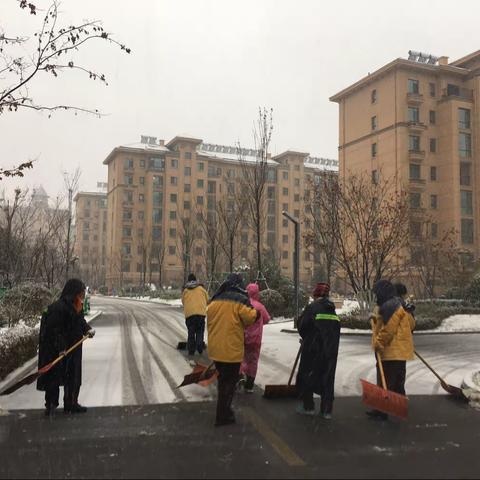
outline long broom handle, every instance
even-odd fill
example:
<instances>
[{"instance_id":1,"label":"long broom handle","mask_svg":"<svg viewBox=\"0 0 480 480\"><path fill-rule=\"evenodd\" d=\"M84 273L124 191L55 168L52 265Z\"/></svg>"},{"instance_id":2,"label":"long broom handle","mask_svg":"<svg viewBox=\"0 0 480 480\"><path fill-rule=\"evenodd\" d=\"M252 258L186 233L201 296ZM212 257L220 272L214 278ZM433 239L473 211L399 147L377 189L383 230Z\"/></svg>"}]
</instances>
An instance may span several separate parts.
<instances>
[{"instance_id":1,"label":"long broom handle","mask_svg":"<svg viewBox=\"0 0 480 480\"><path fill-rule=\"evenodd\" d=\"M443 378L434 370L420 354L416 351L415 350L415 354L424 364L437 378L442 384L445 384L445 382Z\"/></svg>"},{"instance_id":2,"label":"long broom handle","mask_svg":"<svg viewBox=\"0 0 480 480\"><path fill-rule=\"evenodd\" d=\"M382 360L379 352L376 352L377 361L378 363L381 376L382 384L384 390L387 390L386 380L385 377Z\"/></svg>"},{"instance_id":3,"label":"long broom handle","mask_svg":"<svg viewBox=\"0 0 480 480\"><path fill-rule=\"evenodd\" d=\"M83 342L89 338L88 336L84 336L84 337L66 351L65 354L61 355L56 359L52 362L46 366L39 369L39 372L43 374L47 372L66 357L68 355L78 348Z\"/></svg>"},{"instance_id":4,"label":"long broom handle","mask_svg":"<svg viewBox=\"0 0 480 480\"><path fill-rule=\"evenodd\" d=\"M300 347L297 354L292 371L288 382L288 386L290 386L292 382L294 374L296 370L300 357L302 350L303 345L300 345Z\"/></svg>"}]
</instances>

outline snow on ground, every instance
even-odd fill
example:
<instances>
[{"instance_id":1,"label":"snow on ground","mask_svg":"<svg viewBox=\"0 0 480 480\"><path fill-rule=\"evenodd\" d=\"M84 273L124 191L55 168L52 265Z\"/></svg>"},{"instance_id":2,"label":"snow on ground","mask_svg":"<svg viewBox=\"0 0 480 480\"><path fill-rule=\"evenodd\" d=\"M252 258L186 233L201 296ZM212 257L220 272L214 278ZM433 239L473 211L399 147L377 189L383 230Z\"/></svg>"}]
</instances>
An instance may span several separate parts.
<instances>
[{"instance_id":1,"label":"snow on ground","mask_svg":"<svg viewBox=\"0 0 480 480\"><path fill-rule=\"evenodd\" d=\"M170 300L158 298L144 297L122 297L128 300L137 300L146 302L157 303L165 305L167 305L175 307L181 307L182 303L181 299L170 299Z\"/></svg>"},{"instance_id":2,"label":"snow on ground","mask_svg":"<svg viewBox=\"0 0 480 480\"><path fill-rule=\"evenodd\" d=\"M438 332L459 332L480 331L480 315L454 315L444 320L440 326L434 331Z\"/></svg>"}]
</instances>

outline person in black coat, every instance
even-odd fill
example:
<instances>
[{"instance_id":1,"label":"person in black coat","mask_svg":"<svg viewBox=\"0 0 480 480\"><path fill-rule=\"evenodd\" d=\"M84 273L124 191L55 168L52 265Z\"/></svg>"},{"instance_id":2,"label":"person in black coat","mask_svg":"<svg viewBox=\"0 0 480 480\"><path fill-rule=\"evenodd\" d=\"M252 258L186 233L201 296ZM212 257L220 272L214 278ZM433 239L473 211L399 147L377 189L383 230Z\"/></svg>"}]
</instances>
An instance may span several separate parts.
<instances>
[{"instance_id":1,"label":"person in black coat","mask_svg":"<svg viewBox=\"0 0 480 480\"><path fill-rule=\"evenodd\" d=\"M321 403L320 414L326 419L330 419L333 410L335 377L340 337L340 322L335 310L335 306L329 299L330 286L326 283L318 283L313 294L314 301L306 307L299 320L299 332L302 339L302 351L296 386L303 403L297 409L298 413L306 415L315 415L314 393L321 395Z\"/></svg>"},{"instance_id":2,"label":"person in black coat","mask_svg":"<svg viewBox=\"0 0 480 480\"><path fill-rule=\"evenodd\" d=\"M87 323L83 315L83 303L85 295L85 285L80 280L71 279L66 284L58 301L50 305L42 317L40 328L39 347L39 359L38 363L39 369L50 363L62 355L85 335L93 337L95 332ZM78 399L82 377L82 345L48 372L40 377L37 382L37 390L45 392L45 404L47 417L53 415L59 404L59 397L60 387L64 386L64 413L84 413L88 410L78 403Z\"/></svg>"}]
</instances>

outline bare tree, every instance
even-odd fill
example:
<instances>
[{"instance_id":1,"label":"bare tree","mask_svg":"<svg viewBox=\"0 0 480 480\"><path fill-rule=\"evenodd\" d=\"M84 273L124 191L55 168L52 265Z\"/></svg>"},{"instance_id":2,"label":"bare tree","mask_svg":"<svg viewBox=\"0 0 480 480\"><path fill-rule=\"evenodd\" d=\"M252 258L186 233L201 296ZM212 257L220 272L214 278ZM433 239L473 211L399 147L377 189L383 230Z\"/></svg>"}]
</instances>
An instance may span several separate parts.
<instances>
[{"instance_id":1,"label":"bare tree","mask_svg":"<svg viewBox=\"0 0 480 480\"><path fill-rule=\"evenodd\" d=\"M152 248L151 260L155 259L158 266L158 275L157 279L159 288L163 289L163 275L164 265L166 253L166 246L164 241L162 241L153 243ZM153 272L152 267L152 263L150 266L150 283L152 283L152 274Z\"/></svg>"},{"instance_id":2,"label":"bare tree","mask_svg":"<svg viewBox=\"0 0 480 480\"><path fill-rule=\"evenodd\" d=\"M216 207L216 213L220 227L223 231L220 246L226 256L228 263L228 271L233 273L235 261L239 258L239 234L244 216L245 199L240 194L230 199L225 197L218 201Z\"/></svg>"},{"instance_id":3,"label":"bare tree","mask_svg":"<svg viewBox=\"0 0 480 480\"><path fill-rule=\"evenodd\" d=\"M73 198L78 189L81 173L80 167L78 168L71 174L64 172L64 181L68 202L68 214L66 238L65 255L65 275L67 281L69 279L71 263L74 249L74 246L72 240L73 207Z\"/></svg>"},{"instance_id":4,"label":"bare tree","mask_svg":"<svg viewBox=\"0 0 480 480\"><path fill-rule=\"evenodd\" d=\"M256 158L254 162L249 161L240 145L237 146L237 151L242 173L240 193L244 199L249 224L255 235L256 249L256 258L258 277L262 276L263 265L262 261L266 215L266 188L268 168L268 161L270 157L269 149L270 145L273 127L273 111L265 108L259 110L259 114L258 119L255 125L253 134L256 154Z\"/></svg>"},{"instance_id":5,"label":"bare tree","mask_svg":"<svg viewBox=\"0 0 480 480\"><path fill-rule=\"evenodd\" d=\"M435 227L432 217L427 215L422 218L415 217L411 218L410 229L410 260L409 265L410 277L419 287L417 295L426 298L435 298L436 290L441 282L447 284L450 279L454 277L459 265L458 253L455 241L456 232L454 228L444 231L439 237Z\"/></svg>"},{"instance_id":6,"label":"bare tree","mask_svg":"<svg viewBox=\"0 0 480 480\"><path fill-rule=\"evenodd\" d=\"M304 200L307 214L304 238L305 247L315 259L319 259L325 267L326 282L330 283L336 265L337 257L337 239L336 232L340 231L339 218L339 195L338 180L337 176L327 172L323 172L320 174L316 174L313 179L307 182L307 188Z\"/></svg>"},{"instance_id":7,"label":"bare tree","mask_svg":"<svg viewBox=\"0 0 480 480\"><path fill-rule=\"evenodd\" d=\"M405 233L408 227L409 209L406 194L397 189L395 178L389 179L382 178L374 182L368 175L351 175L334 189L338 208L336 212L331 212L331 215L338 215L338 224L340 228L334 232L337 248L336 260L340 268L346 276L347 281L358 299L363 313L367 313L373 301L372 290L375 283L383 277L393 277L399 272L404 264L403 258L408 244L408 237Z\"/></svg>"},{"instance_id":8,"label":"bare tree","mask_svg":"<svg viewBox=\"0 0 480 480\"><path fill-rule=\"evenodd\" d=\"M183 282L186 283L187 277L191 268L191 258L195 241L195 233L199 223L197 216L191 208L190 209L177 212L178 218L176 241L177 247L177 254L182 262L183 272Z\"/></svg>"},{"instance_id":9,"label":"bare tree","mask_svg":"<svg viewBox=\"0 0 480 480\"><path fill-rule=\"evenodd\" d=\"M87 66L75 63L75 56L84 46L93 42L103 41L116 46L130 54L130 49L115 40L103 27L100 21L85 21L77 25L61 25L61 18L58 1L54 0L45 11L41 11L34 3L28 3L24 0L16 1L21 8L33 15L38 15L41 19L40 27L32 36L7 33L0 24L0 73L2 81L0 88L0 115L6 111L12 112L25 108L40 111L72 110L91 113L99 115L99 111L67 104L43 105L35 101L30 91L38 77L44 73L56 78L66 70L80 72L90 79L107 84L105 75Z\"/></svg>"},{"instance_id":10,"label":"bare tree","mask_svg":"<svg viewBox=\"0 0 480 480\"><path fill-rule=\"evenodd\" d=\"M33 168L33 161L28 161L10 169L8 169L0 168L0 180L1 180L5 177L24 177L24 171Z\"/></svg>"}]
</instances>

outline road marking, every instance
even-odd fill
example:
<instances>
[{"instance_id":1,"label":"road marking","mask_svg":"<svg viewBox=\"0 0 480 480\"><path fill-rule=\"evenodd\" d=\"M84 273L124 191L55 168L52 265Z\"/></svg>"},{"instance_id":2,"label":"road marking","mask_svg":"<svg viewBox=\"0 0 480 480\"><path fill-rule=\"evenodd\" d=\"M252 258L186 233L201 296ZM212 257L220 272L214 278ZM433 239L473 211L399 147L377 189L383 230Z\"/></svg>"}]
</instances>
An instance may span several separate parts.
<instances>
[{"instance_id":1,"label":"road marking","mask_svg":"<svg viewBox=\"0 0 480 480\"><path fill-rule=\"evenodd\" d=\"M305 461L296 454L285 442L278 434L274 432L266 422L250 407L245 407L243 410L243 415L252 423L255 428L277 453L289 466L298 467L306 466Z\"/></svg>"}]
</instances>

